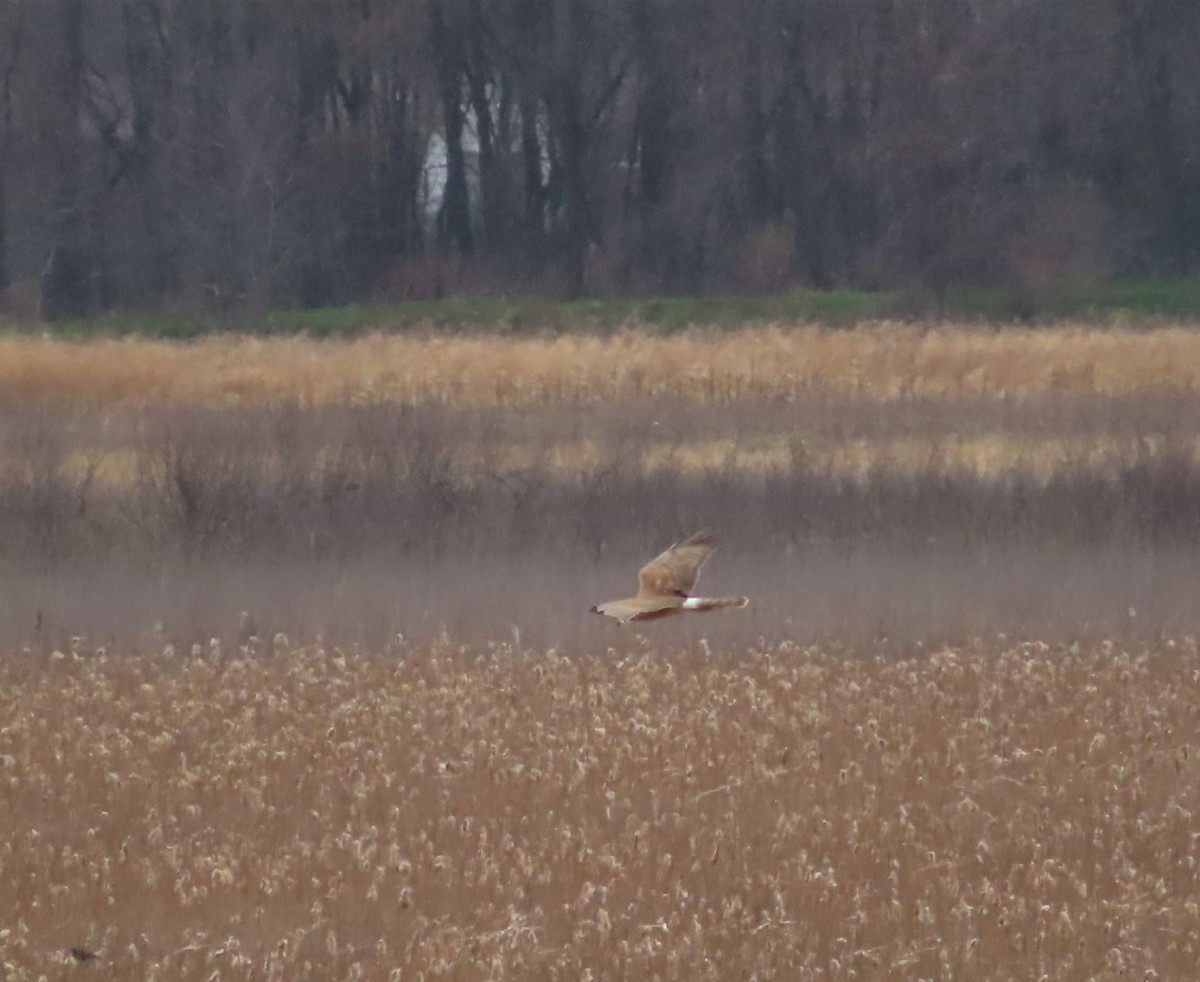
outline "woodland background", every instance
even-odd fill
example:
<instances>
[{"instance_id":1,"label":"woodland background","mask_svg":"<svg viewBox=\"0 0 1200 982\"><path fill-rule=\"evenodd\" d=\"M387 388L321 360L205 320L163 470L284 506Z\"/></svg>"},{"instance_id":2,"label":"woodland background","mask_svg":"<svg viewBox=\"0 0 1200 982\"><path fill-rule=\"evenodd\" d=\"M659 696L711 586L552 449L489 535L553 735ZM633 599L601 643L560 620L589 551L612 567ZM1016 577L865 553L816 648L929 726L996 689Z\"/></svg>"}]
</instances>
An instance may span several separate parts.
<instances>
[{"instance_id":1,"label":"woodland background","mask_svg":"<svg viewBox=\"0 0 1200 982\"><path fill-rule=\"evenodd\" d=\"M920 289L935 295L951 286L1174 277L1194 272L1200 245L1200 7L1185 0L352 0L4 0L0 5L0 292L11 315L74 319L108 311L268 309L514 291L564 297L773 291L792 286Z\"/></svg>"}]
</instances>

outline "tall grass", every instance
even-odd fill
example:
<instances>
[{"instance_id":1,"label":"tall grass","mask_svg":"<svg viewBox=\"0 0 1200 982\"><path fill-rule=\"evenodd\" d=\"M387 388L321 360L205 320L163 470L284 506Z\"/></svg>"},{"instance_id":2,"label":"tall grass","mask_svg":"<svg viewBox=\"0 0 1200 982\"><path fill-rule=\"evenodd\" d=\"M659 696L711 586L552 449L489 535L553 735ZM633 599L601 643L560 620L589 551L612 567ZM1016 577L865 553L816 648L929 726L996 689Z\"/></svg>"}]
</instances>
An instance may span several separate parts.
<instances>
[{"instance_id":1,"label":"tall grass","mask_svg":"<svg viewBox=\"0 0 1200 982\"><path fill-rule=\"evenodd\" d=\"M968 404L905 403L906 411L811 401L798 419L743 405L737 412L660 403L656 420L629 411L467 410L389 405L125 411L113 416L36 413L10 417L0 477L0 637L27 642L41 610L47 645L78 631L126 639L166 616L190 638L228 633L241 608L260 612L281 628L382 642L396 629L434 636L444 625L475 640L518 629L551 643L578 636L588 606L630 588L636 567L676 537L709 526L726 542L709 584L754 597L752 611L703 623L708 633L736 626L739 645L756 637L960 637L1022 625L1044 636L1189 629L1200 532L1200 471L1191 403L1133 396L1119 412L1110 402L1059 400L1020 411ZM763 459L753 450L757 435L781 425L809 427ZM956 426L978 432L979 446L945 434ZM1109 423L1110 413L1138 418L1127 432ZM714 446L694 440L724 427Z\"/></svg>"},{"instance_id":2,"label":"tall grass","mask_svg":"<svg viewBox=\"0 0 1200 982\"><path fill-rule=\"evenodd\" d=\"M816 391L878 401L936 398L1018 399L1038 392L1123 394L1149 388L1193 391L1200 385L1200 333L1179 326L1144 330L1079 326L995 331L963 328L921 329L900 324L883 324L850 332L815 328L765 328L732 333L692 332L664 339L638 333L540 338L374 334L347 341L220 336L184 344L129 339L67 342L10 335L0 338L0 404L15 407L43 404L100 407L159 404L223 406L250 404L368 402L498 407L680 398L703 404L727 405L744 400L792 401Z\"/></svg>"},{"instance_id":3,"label":"tall grass","mask_svg":"<svg viewBox=\"0 0 1200 982\"><path fill-rule=\"evenodd\" d=\"M545 551L595 558L608 549L656 542L665 535L711 524L750 547L767 551L826 543L926 546L1032 543L1064 547L1101 542L1191 544L1200 532L1199 418L1194 407L1141 404L1142 417L1165 429L1096 432L1086 412L1058 421L1058 434L1041 416L1012 415L1004 436L987 433L991 414L981 410L976 441L936 433L937 427L970 426L959 405L917 408L917 420L886 412L842 418L827 404L822 418L797 419L764 409L732 419L719 412L694 418L686 404L658 405L660 420L597 413L467 411L397 406L156 410L98 419L84 415L15 417L0 449L0 522L6 559L52 565L96 556L263 556L352 559ZM1039 421L1044 433L1037 442L1021 426ZM928 436L912 434L923 419ZM857 417L858 433L844 429Z\"/></svg>"},{"instance_id":4,"label":"tall grass","mask_svg":"<svg viewBox=\"0 0 1200 982\"><path fill-rule=\"evenodd\" d=\"M13 651L0 658L0 686L6 710L0 766L6 844L0 848L0 963L11 982L87 972L107 977L260 979L456 977L685 978L1189 978L1197 961L1194 821L1200 777L1194 722L1200 666L1194 639L1143 645L971 645L898 661L847 648L755 647L732 659L693 648L628 647L606 659L496 644L473 653L446 642L419 649L397 641L384 656L327 646L297 650L282 636L241 651L95 651L81 644L36 663ZM79 966L70 948L98 956Z\"/></svg>"},{"instance_id":5,"label":"tall grass","mask_svg":"<svg viewBox=\"0 0 1200 982\"><path fill-rule=\"evenodd\" d=\"M73 599L71 584L105 569L107 582L138 582L181 622L228 624L235 607L288 606L272 601L269 583L283 565L310 572L294 590L312 598L306 624L353 622L342 603L347 583L379 579L424 599L390 607L383 597L354 615L377 640L398 620L509 630L517 622L552 635L567 629L543 594L561 586L573 611L677 536L711 526L755 567L810 584L817 574L810 557L849 557L825 616L780 592L769 623L754 615L755 631L784 631L790 601L804 616L789 623L917 635L921 623L949 631L1002 628L1023 610L1045 632L1124 624L1113 612L1140 609L1139 631L1185 624L1186 599L1174 598L1153 613L1144 585L1130 571L1105 578L1087 614L1087 580L1058 574L1091 553L1138 570L1138 559L1196 552L1200 530L1200 402L1195 397L1198 336L1176 327L1142 334L1119 330L919 331L890 325L857 332L763 330L666 338L369 338L352 342L210 340L192 345L116 341L70 345L10 338L0 364L0 575L25 606L6 617L5 637L29 637L30 612L40 608L66 630L117 629L106 611ZM913 588L849 604L856 583L885 568ZM480 571L463 598L454 570L495 570L523 562L526 576L497 593ZM1022 570L1066 613L1059 620L1043 615L1031 592L1005 586ZM992 595L957 591L945 570L1000 584ZM142 611L125 626L139 632L154 618L126 590L116 608ZM245 584L243 601L207 587L211 577ZM973 606L981 615L964 619L934 592ZM516 613L498 621L476 615L479 606Z\"/></svg>"},{"instance_id":6,"label":"tall grass","mask_svg":"<svg viewBox=\"0 0 1200 982\"><path fill-rule=\"evenodd\" d=\"M1189 977L1196 963L1197 655L1195 585L1200 576L1200 340L1185 330L921 331L889 324L860 332L791 331L556 339L370 337L344 343L216 338L197 343L0 341L0 943L0 974L18 981L86 972L119 978L679 977ZM628 591L640 563L677 536L707 525L724 540L704 586L753 598L749 609L628 630L586 613L589 605Z\"/></svg>"}]
</instances>

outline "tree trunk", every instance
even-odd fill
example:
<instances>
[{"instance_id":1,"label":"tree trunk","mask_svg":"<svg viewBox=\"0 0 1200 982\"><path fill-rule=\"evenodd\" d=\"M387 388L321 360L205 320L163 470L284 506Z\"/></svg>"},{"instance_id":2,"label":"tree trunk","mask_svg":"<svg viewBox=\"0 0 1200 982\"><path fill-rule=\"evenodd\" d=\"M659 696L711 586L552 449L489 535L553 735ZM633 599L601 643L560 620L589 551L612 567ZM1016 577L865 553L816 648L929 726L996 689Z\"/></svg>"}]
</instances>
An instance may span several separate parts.
<instances>
[{"instance_id":1,"label":"tree trunk","mask_svg":"<svg viewBox=\"0 0 1200 982\"><path fill-rule=\"evenodd\" d=\"M830 279L826 253L826 232L822 218L822 182L825 176L820 172L816 147L819 121L817 108L808 84L802 36L806 26L798 17L784 31L784 64L774 122L779 163L780 200L795 221L794 239L798 263L812 285L822 288L829 285Z\"/></svg>"},{"instance_id":2,"label":"tree trunk","mask_svg":"<svg viewBox=\"0 0 1200 982\"><path fill-rule=\"evenodd\" d=\"M57 0L60 6L58 24L62 43L56 68L52 118L48 123L56 188L52 213L53 247L42 277L41 292L42 316L48 320L83 317L92 312L95 301L95 258L92 254L88 226L90 218L87 200L90 189L84 186L83 151L80 124L86 64L83 41L83 0Z\"/></svg>"},{"instance_id":3,"label":"tree trunk","mask_svg":"<svg viewBox=\"0 0 1200 982\"><path fill-rule=\"evenodd\" d=\"M0 82L0 295L5 294L11 284L8 257L8 185L9 163L13 133L12 87L22 47L25 9L24 2L20 0L15 6L12 21L5 24L9 42L8 56Z\"/></svg>"},{"instance_id":4,"label":"tree trunk","mask_svg":"<svg viewBox=\"0 0 1200 982\"><path fill-rule=\"evenodd\" d=\"M1184 176L1184 162L1176 132L1176 82L1171 69L1168 44L1184 27L1180 6L1171 0L1161 0L1140 6L1128 0L1124 0L1121 6L1135 76L1141 85L1138 132L1150 162L1157 208L1159 252L1166 271L1172 275L1186 275L1200 241L1195 242L1197 215Z\"/></svg>"},{"instance_id":5,"label":"tree trunk","mask_svg":"<svg viewBox=\"0 0 1200 982\"><path fill-rule=\"evenodd\" d=\"M10 285L10 277L7 250L7 161L9 132L0 133L0 298L6 293Z\"/></svg>"},{"instance_id":6,"label":"tree trunk","mask_svg":"<svg viewBox=\"0 0 1200 982\"><path fill-rule=\"evenodd\" d=\"M126 37L126 57L132 113L132 138L128 153L128 181L138 191L145 239L145 300L150 307L159 307L175 286L172 249L168 241L167 190L155 171L161 147L169 145L172 135L170 113L161 111L164 105L169 106L174 82L169 69L162 9L156 0L124 0L123 9Z\"/></svg>"},{"instance_id":7,"label":"tree trunk","mask_svg":"<svg viewBox=\"0 0 1200 982\"><path fill-rule=\"evenodd\" d=\"M483 236L486 244L494 246L505 240L507 232L504 204L506 197L497 135L488 85L493 78L484 41L485 29L483 14L478 0L471 0L469 7L470 23L469 27L470 55L468 62L467 81L476 121L479 162L480 198Z\"/></svg>"},{"instance_id":8,"label":"tree trunk","mask_svg":"<svg viewBox=\"0 0 1200 982\"><path fill-rule=\"evenodd\" d=\"M777 215L777 208L773 202L771 173L768 163L768 125L764 103L762 71L763 48L762 44L763 14L761 4L755 2L751 8L753 18L746 28L746 41L741 83L741 110L743 122L741 133L741 151L738 160L747 207L746 221L757 223Z\"/></svg>"},{"instance_id":9,"label":"tree trunk","mask_svg":"<svg viewBox=\"0 0 1200 982\"><path fill-rule=\"evenodd\" d=\"M678 151L670 125L674 98L672 90L674 65L669 64L659 0L637 0L633 15L634 44L641 80L636 116L640 196L643 202L653 208L660 206L667 196L673 155Z\"/></svg>"},{"instance_id":10,"label":"tree trunk","mask_svg":"<svg viewBox=\"0 0 1200 982\"><path fill-rule=\"evenodd\" d=\"M447 28L441 0L429 0L431 40L442 107L442 115L446 148L446 182L438 218L438 238L443 246L454 248L463 254L472 254L474 246L470 220L470 204L462 139L464 126L464 115L462 103L462 54L455 37Z\"/></svg>"},{"instance_id":11,"label":"tree trunk","mask_svg":"<svg viewBox=\"0 0 1200 982\"><path fill-rule=\"evenodd\" d=\"M541 256L546 226L547 199L543 169L544 147L539 127L541 81L536 66L545 64L543 7L535 0L519 0L510 5L510 27L513 39L511 47L521 54L511 61L510 76L517 90L515 94L520 126L521 192L522 201L520 218L526 256L536 262Z\"/></svg>"},{"instance_id":12,"label":"tree trunk","mask_svg":"<svg viewBox=\"0 0 1200 982\"><path fill-rule=\"evenodd\" d=\"M564 256L567 294L571 299L583 294L587 251L592 238L592 225L588 195L586 162L587 131L583 115L581 67L583 62L584 44L581 5L568 0L555 0L553 30L554 70L551 75L551 86L547 96L557 148L558 178L562 185Z\"/></svg>"},{"instance_id":13,"label":"tree trunk","mask_svg":"<svg viewBox=\"0 0 1200 982\"><path fill-rule=\"evenodd\" d=\"M7 242L8 216L8 161L12 133L11 116L8 89L6 85L3 95L3 100L0 104L0 297L6 293L10 285Z\"/></svg>"}]
</instances>

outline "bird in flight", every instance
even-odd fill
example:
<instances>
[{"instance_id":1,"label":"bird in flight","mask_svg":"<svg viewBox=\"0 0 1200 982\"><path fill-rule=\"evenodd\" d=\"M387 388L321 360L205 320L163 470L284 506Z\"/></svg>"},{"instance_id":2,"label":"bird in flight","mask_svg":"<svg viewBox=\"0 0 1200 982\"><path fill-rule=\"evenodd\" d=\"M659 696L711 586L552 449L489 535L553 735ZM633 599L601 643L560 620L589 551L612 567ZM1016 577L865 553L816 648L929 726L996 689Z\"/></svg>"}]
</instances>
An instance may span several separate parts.
<instances>
[{"instance_id":1,"label":"bird in flight","mask_svg":"<svg viewBox=\"0 0 1200 982\"><path fill-rule=\"evenodd\" d=\"M716 539L706 532L699 532L682 542L673 545L642 568L639 573L639 590L635 597L605 603L591 607L592 612L611 617L624 624L630 621L653 620L689 611L709 611L714 609L744 607L749 603L746 597L703 598L691 595L702 565L716 548Z\"/></svg>"}]
</instances>

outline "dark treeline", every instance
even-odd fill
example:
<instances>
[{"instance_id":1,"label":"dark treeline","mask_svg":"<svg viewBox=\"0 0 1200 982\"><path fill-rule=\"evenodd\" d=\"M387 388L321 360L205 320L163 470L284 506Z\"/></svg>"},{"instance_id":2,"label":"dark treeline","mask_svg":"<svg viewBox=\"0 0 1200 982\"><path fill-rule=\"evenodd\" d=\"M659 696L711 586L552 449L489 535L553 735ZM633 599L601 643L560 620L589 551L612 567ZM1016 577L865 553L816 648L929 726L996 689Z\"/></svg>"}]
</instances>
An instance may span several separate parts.
<instances>
[{"instance_id":1,"label":"dark treeline","mask_svg":"<svg viewBox=\"0 0 1200 982\"><path fill-rule=\"evenodd\" d=\"M508 291L566 295L766 291L793 285L940 289L959 283L1023 283L1194 273L1200 244L1200 5L1190 0L419 0L4 0L0 5L0 288L12 310L59 318L119 309L225 309Z\"/></svg>"}]
</instances>

